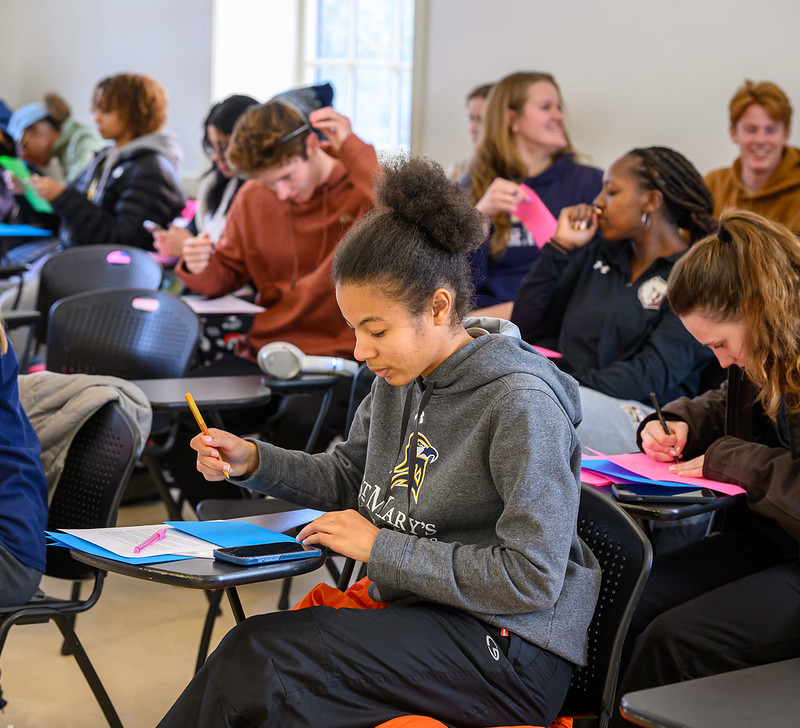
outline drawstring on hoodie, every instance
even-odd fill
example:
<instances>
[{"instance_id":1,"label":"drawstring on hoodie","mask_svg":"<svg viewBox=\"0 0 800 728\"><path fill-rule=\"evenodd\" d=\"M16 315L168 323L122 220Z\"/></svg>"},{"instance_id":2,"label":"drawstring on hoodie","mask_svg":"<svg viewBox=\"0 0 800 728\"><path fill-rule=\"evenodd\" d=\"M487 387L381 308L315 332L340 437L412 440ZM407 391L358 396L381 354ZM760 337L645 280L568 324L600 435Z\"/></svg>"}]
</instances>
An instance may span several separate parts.
<instances>
[{"instance_id":1,"label":"drawstring on hoodie","mask_svg":"<svg viewBox=\"0 0 800 728\"><path fill-rule=\"evenodd\" d=\"M318 268L324 258L327 249L328 233L328 185L323 183L322 190L322 215L323 223L322 240L317 259L312 270ZM290 286L290 290L294 290L299 270L299 253L296 241L293 221L292 204L287 205L288 223L293 255L293 262L292 277Z\"/></svg>"},{"instance_id":2,"label":"drawstring on hoodie","mask_svg":"<svg viewBox=\"0 0 800 728\"><path fill-rule=\"evenodd\" d=\"M432 395L434 386L433 380L429 380L423 391L415 420L414 431L409 444L408 473L408 492L409 502L412 489L415 484L415 477L419 460L418 454L419 428L420 418ZM400 443L396 460L399 460L403 450L405 433L409 422L414 393L416 386L416 382L409 387L405 401L402 419Z\"/></svg>"}]
</instances>

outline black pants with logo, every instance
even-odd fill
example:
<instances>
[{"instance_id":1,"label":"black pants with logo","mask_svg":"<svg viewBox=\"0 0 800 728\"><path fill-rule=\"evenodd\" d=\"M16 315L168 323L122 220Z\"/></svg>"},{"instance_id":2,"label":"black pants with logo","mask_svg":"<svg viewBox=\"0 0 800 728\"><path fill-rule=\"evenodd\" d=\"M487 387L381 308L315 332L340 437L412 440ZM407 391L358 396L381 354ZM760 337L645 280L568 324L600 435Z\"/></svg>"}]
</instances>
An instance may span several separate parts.
<instances>
[{"instance_id":1,"label":"black pants with logo","mask_svg":"<svg viewBox=\"0 0 800 728\"><path fill-rule=\"evenodd\" d=\"M273 726L324 726L328 728L371 728L394 717L418 714L436 718L450 726L483 728L488 725L549 725L560 709L570 681L573 664L512 635L507 641L481 622L457 610L427 603L379 610L339 609L316 607L251 617L232 629L160 723L158 728Z\"/></svg>"}]
</instances>

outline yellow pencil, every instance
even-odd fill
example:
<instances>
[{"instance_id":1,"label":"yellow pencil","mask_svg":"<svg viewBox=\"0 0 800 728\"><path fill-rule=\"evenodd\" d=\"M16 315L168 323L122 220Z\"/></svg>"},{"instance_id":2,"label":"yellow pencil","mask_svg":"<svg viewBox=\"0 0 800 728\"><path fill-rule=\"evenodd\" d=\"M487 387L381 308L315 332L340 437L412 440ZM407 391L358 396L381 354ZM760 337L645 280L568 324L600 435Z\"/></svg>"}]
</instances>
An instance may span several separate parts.
<instances>
[{"instance_id":1,"label":"yellow pencil","mask_svg":"<svg viewBox=\"0 0 800 728\"><path fill-rule=\"evenodd\" d=\"M187 392L185 398L196 421L202 432L205 436L210 437L210 434L201 414L191 394ZM225 469L224 473L226 477L230 477L230 472ZM217 459L224 462L219 452L217 455Z\"/></svg>"}]
</instances>

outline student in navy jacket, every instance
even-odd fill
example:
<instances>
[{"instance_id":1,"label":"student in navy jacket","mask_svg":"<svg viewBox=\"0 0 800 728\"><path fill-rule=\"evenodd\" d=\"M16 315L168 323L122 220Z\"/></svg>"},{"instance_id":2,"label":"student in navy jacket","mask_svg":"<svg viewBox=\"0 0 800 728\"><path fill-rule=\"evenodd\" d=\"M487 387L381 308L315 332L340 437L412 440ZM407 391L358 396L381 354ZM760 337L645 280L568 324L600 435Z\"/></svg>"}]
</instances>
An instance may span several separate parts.
<instances>
[{"instance_id":1,"label":"student in navy jacket","mask_svg":"<svg viewBox=\"0 0 800 728\"><path fill-rule=\"evenodd\" d=\"M544 241L535 241L525 226L509 217L524 196L519 183L524 183L536 193L555 218L565 206L591 202L601 188L602 170L578 163L564 123L563 104L558 84L550 74L538 72L518 72L504 78L494 85L487 99L482 131L468 174L460 183L469 189L471 200L493 223L492 235L472 257L478 307L513 301L526 272L539 256L539 246Z\"/></svg>"},{"instance_id":2,"label":"student in navy jacket","mask_svg":"<svg viewBox=\"0 0 800 728\"><path fill-rule=\"evenodd\" d=\"M716 229L712 198L699 173L684 156L663 146L632 150L611 165L595 202L563 209L555 233L527 275L516 298L511 317L526 341L560 351L564 358L558 364L580 382L584 419L578 431L582 444L608 454L634 451L636 427L643 417L652 411L650 391L664 402L699 393L702 372L714 356L694 339L669 308L666 298L667 280L673 265L694 241Z\"/></svg>"},{"instance_id":3,"label":"student in navy jacket","mask_svg":"<svg viewBox=\"0 0 800 728\"><path fill-rule=\"evenodd\" d=\"M45 530L47 518L47 485L40 457L40 443L19 401L17 378L19 372L15 355L0 321L0 606L24 604L35 594L45 567Z\"/></svg>"}]
</instances>

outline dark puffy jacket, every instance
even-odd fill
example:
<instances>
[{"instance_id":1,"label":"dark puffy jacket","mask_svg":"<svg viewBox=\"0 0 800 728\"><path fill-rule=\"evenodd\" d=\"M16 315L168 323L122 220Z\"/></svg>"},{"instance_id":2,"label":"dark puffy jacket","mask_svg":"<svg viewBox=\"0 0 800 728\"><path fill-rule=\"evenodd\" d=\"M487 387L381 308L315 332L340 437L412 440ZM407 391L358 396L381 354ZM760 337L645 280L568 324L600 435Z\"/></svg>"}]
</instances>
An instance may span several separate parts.
<instances>
[{"instance_id":1,"label":"dark puffy jacket","mask_svg":"<svg viewBox=\"0 0 800 728\"><path fill-rule=\"evenodd\" d=\"M180 153L174 138L166 134L157 133L142 136L119 148L110 147L100 151L88 168L51 203L61 220L59 237L65 246L91 244L126 245L151 250L153 241L152 236L141 224L149 219L165 227L180 213L185 203L178 172Z\"/></svg>"}]
</instances>

